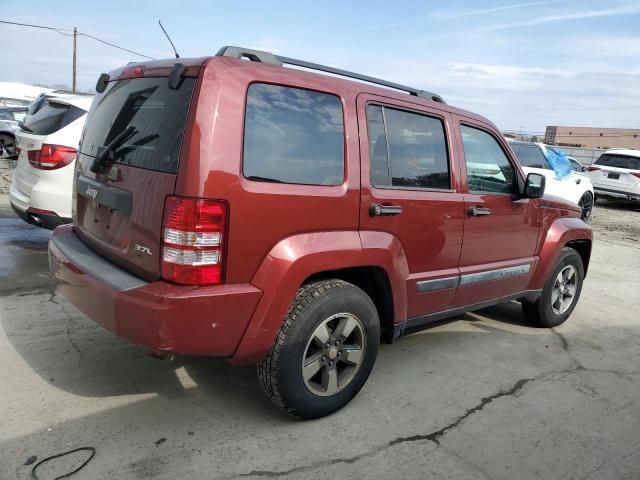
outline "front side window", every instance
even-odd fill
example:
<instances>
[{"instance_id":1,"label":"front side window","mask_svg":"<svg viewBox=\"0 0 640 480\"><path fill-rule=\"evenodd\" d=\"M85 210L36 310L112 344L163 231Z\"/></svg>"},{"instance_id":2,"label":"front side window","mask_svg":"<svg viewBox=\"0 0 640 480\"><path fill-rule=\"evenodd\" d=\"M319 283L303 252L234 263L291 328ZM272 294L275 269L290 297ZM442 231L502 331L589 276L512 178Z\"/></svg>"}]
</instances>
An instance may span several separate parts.
<instances>
[{"instance_id":1,"label":"front side window","mask_svg":"<svg viewBox=\"0 0 640 480\"><path fill-rule=\"evenodd\" d=\"M463 143L469 190L478 193L515 193L515 171L497 140L485 131L464 125L460 127Z\"/></svg>"},{"instance_id":2,"label":"front side window","mask_svg":"<svg viewBox=\"0 0 640 480\"><path fill-rule=\"evenodd\" d=\"M340 99L334 95L296 88L265 84L252 84L248 91L245 118L243 174L249 180L311 185L341 185L344 180L344 129L342 105Z\"/></svg>"},{"instance_id":3,"label":"front side window","mask_svg":"<svg viewBox=\"0 0 640 480\"><path fill-rule=\"evenodd\" d=\"M425 115L370 104L367 108L367 119L370 151L371 179L373 185L380 187L388 186L397 187L439 189L450 189L449 163L443 122L439 119Z\"/></svg>"}]
</instances>

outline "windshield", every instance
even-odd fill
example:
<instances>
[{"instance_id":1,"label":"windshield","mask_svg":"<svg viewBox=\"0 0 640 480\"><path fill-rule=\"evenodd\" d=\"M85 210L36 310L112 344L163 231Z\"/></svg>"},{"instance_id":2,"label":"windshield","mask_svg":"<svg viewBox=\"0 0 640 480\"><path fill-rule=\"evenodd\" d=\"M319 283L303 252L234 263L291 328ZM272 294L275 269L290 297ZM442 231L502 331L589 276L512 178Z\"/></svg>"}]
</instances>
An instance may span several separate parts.
<instances>
[{"instance_id":1,"label":"windshield","mask_svg":"<svg viewBox=\"0 0 640 480\"><path fill-rule=\"evenodd\" d=\"M134 132L115 151L115 162L156 171L171 173L177 173L178 157L182 142L190 100L195 84L195 78L185 78L177 90L169 89L167 77L125 79L110 83L107 89L95 99L88 117L80 152L94 157L100 154L103 148L129 127L134 127Z\"/></svg>"},{"instance_id":2,"label":"windshield","mask_svg":"<svg viewBox=\"0 0 640 480\"><path fill-rule=\"evenodd\" d=\"M636 170L640 170L640 157L635 157L627 155L617 154L613 154L605 153L596 160L595 164L605 166L630 169Z\"/></svg>"}]
</instances>

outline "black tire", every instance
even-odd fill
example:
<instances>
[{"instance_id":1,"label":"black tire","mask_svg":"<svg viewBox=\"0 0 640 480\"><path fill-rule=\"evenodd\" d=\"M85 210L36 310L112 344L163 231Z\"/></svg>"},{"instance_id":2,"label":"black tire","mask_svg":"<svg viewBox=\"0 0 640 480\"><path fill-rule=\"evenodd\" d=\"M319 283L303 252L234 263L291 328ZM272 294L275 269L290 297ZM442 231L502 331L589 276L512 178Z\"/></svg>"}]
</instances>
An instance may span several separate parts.
<instances>
[{"instance_id":1,"label":"black tire","mask_svg":"<svg viewBox=\"0 0 640 480\"><path fill-rule=\"evenodd\" d=\"M582 209L582 220L588 223L592 215L594 204L595 206L595 200L591 192L585 192L582 196L579 201L579 205Z\"/></svg>"},{"instance_id":2,"label":"black tire","mask_svg":"<svg viewBox=\"0 0 640 480\"><path fill-rule=\"evenodd\" d=\"M579 254L572 248L565 247L562 250L556 266L546 283L539 299L535 302L522 302L523 311L528 321L533 324L541 327L550 328L557 326L565 322L570 316L578 302L580 297L584 276L584 270L582 260ZM573 266L576 275L575 292L570 304L566 310L561 313L555 312L552 302L557 276L569 266Z\"/></svg>"},{"instance_id":3,"label":"black tire","mask_svg":"<svg viewBox=\"0 0 640 480\"><path fill-rule=\"evenodd\" d=\"M332 279L313 282L303 286L298 291L294 301L290 307L274 344L267 356L258 366L258 377L263 390L275 405L289 414L304 419L318 418L329 414L341 408L351 401L364 385L374 365L380 341L380 326L376 307L368 295L358 287L342 280ZM315 332L332 317L339 316L344 313L358 320L357 332L362 342L361 358L359 365L336 394L315 395L303 379L303 362L316 339ZM335 359L335 368L338 372L338 363L340 359ZM330 335L338 334L335 328ZM333 359L337 352L332 351ZM346 354L342 361L349 358Z\"/></svg>"}]
</instances>

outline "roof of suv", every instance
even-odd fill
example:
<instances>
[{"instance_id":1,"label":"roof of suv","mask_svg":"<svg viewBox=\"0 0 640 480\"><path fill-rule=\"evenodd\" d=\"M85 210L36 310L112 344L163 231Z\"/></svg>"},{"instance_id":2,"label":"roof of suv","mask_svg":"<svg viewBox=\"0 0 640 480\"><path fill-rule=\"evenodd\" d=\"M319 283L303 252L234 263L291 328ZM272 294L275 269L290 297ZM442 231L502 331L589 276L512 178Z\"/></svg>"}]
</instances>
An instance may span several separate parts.
<instances>
[{"instance_id":1,"label":"roof of suv","mask_svg":"<svg viewBox=\"0 0 640 480\"><path fill-rule=\"evenodd\" d=\"M614 154L631 156L640 158L640 150L627 149L623 148L613 148L615 149L610 149L604 152L604 154Z\"/></svg>"},{"instance_id":2,"label":"roof of suv","mask_svg":"<svg viewBox=\"0 0 640 480\"><path fill-rule=\"evenodd\" d=\"M194 76L201 66L214 62L229 62L235 66L244 64L248 67L271 68L287 68L292 76L321 79L325 82L332 81L342 85L357 86L361 93L370 93L388 97L403 101L409 101L427 106L436 107L442 110L487 123L492 123L483 116L446 104L442 98L437 94L361 74L282 56L277 56L271 53L236 47L224 47L214 56L191 58L167 59L128 64L124 67L109 71L109 77L113 79L124 75L127 70L143 67L146 75L168 75L178 64L184 66L183 74ZM291 64L294 68L284 67ZM325 73L315 73L319 71ZM347 80L351 78L356 80Z\"/></svg>"}]
</instances>

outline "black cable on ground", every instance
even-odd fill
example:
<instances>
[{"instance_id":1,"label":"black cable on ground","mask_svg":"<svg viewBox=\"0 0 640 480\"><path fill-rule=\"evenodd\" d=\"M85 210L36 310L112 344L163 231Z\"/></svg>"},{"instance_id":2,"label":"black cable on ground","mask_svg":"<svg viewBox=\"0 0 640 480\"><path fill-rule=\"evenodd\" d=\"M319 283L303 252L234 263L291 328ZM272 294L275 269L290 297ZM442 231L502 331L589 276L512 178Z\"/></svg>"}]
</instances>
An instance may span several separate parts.
<instances>
[{"instance_id":1,"label":"black cable on ground","mask_svg":"<svg viewBox=\"0 0 640 480\"><path fill-rule=\"evenodd\" d=\"M74 470L70 472L63 475L57 477L52 480L58 480L70 477L78 472L86 466L92 459L96 453L96 449L93 447L82 447L48 457L40 461L33 466L31 470L31 475L34 480L40 480L36 473L37 468L41 465L54 459L58 458L77 452L82 451L86 451L91 452L91 455L78 467Z\"/></svg>"}]
</instances>

